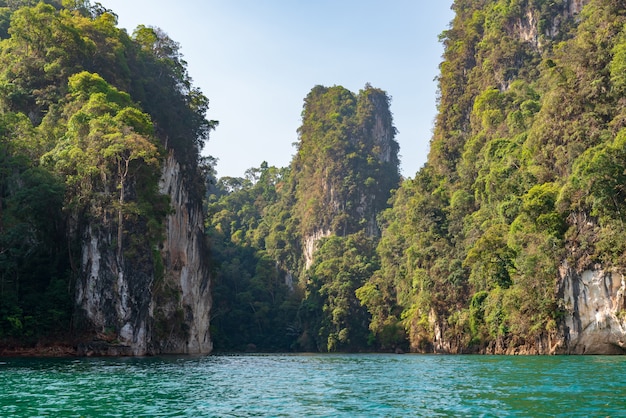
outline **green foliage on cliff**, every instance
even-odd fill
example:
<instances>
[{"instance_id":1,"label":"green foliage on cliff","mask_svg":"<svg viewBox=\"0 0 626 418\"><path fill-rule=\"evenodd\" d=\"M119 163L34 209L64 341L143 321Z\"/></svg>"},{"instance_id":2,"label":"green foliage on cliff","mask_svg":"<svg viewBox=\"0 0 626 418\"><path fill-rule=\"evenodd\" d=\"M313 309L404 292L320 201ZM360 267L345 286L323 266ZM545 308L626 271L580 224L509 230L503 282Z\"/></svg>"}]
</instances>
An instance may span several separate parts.
<instances>
[{"instance_id":1,"label":"green foliage on cliff","mask_svg":"<svg viewBox=\"0 0 626 418\"><path fill-rule=\"evenodd\" d=\"M392 323L406 330L413 350L466 351L478 350L499 351L524 345L536 348L554 336L566 304L558 298L559 268L566 264L582 270L598 263L622 271L624 266L623 185L624 91L623 87L625 10L621 1L589 0L580 14L572 13L569 2L456 0L453 6L456 16L449 29L441 35L446 50L441 64L439 110L427 165L412 179L404 182L393 198L393 207L384 213L383 236L378 248L382 266L365 287L376 297L363 298L373 316L372 329L380 334Z\"/></svg>"},{"instance_id":2,"label":"green foliage on cliff","mask_svg":"<svg viewBox=\"0 0 626 418\"><path fill-rule=\"evenodd\" d=\"M298 297L285 282L285 272L280 266L292 256L295 250L293 223L283 214L283 192L289 177L289 170L269 166L264 162L259 169L248 170L246 178L220 178L208 200L207 234L211 237L213 266L213 301L211 331L215 350L255 350L288 351L293 349L297 335L297 326L294 322L298 306Z\"/></svg>"},{"instance_id":3,"label":"green foliage on cliff","mask_svg":"<svg viewBox=\"0 0 626 418\"><path fill-rule=\"evenodd\" d=\"M52 0L43 2L20 0L0 3L0 342L31 343L41 338L68 335L74 309L73 285L81 269L80 247L85 227L102 230L110 237L118 261L145 263L159 269L154 249L163 238L164 218L170 209L168 199L157 191L161 161L167 152L173 151L186 171L187 181L198 197L203 196L204 181L199 172L198 154L214 123L204 119L209 102L191 83L176 43L160 30L140 26L132 36L117 27L116 15L98 3L93 5L88 1Z\"/></svg>"},{"instance_id":4,"label":"green foliage on cliff","mask_svg":"<svg viewBox=\"0 0 626 418\"><path fill-rule=\"evenodd\" d=\"M315 86L305 99L297 152L289 168L278 169L264 164L248 171L245 179L221 178L217 184L217 193L209 198L208 235L212 237L214 260L216 264L212 329L217 350L244 349L248 346L263 350L301 350L326 351L374 349L379 342L369 334L369 314L355 293L379 266L374 245L380 232L376 217L387 205L391 189L399 185L397 146L387 93L368 85L356 95L340 86L329 87Z\"/></svg>"},{"instance_id":5,"label":"green foliage on cliff","mask_svg":"<svg viewBox=\"0 0 626 418\"><path fill-rule=\"evenodd\" d=\"M315 255L315 260L309 270L305 297L302 303L304 307L303 318L305 329L310 330L309 335L301 338L302 348L314 351L358 351L368 348L368 336L369 316L366 309L362 306L356 292L366 281L378 267L378 260L374 251L373 240L362 232L343 237L332 236L321 241ZM315 335L310 331L316 331Z\"/></svg>"},{"instance_id":6,"label":"green foliage on cliff","mask_svg":"<svg viewBox=\"0 0 626 418\"><path fill-rule=\"evenodd\" d=\"M388 102L382 92L368 87L357 96L341 87L315 87L306 98L298 148L279 203L266 206L248 225L288 225L288 254L305 254L276 264L282 268L300 272L300 306L289 329L299 331L296 348L311 350L346 350L410 348L415 351L466 352L514 352L519 348L547 353L562 324L561 317L571 307L559 297L560 276L567 267L580 271L597 265L623 273L626 256L625 202L626 90L626 9L620 0L591 0L579 3L561 1L457 0L453 5L456 16L441 38L446 50L440 67L438 112L427 165L393 192L390 209L382 199L372 199L362 206L358 197L396 189L395 159L380 158L385 154L367 134L372 128L367 119L377 104ZM263 249L273 258L271 240L266 240ZM369 208L375 215L375 228L370 228Z\"/></svg>"},{"instance_id":7,"label":"green foliage on cliff","mask_svg":"<svg viewBox=\"0 0 626 418\"><path fill-rule=\"evenodd\" d=\"M292 163L293 179L296 185L295 194L295 215L301 222L301 233L305 236L321 231L330 231L344 236L363 229L369 222L371 231L375 230L374 219L379 211L386 207L390 189L396 188L399 181L398 168L398 145L393 139L395 133L389 108L389 99L385 92L367 85L357 96L340 86L329 87L315 86L305 99L302 115L302 125L299 129L298 151Z\"/></svg>"},{"instance_id":8,"label":"green foliage on cliff","mask_svg":"<svg viewBox=\"0 0 626 418\"><path fill-rule=\"evenodd\" d=\"M428 162L415 176L400 183L397 146L387 93L368 85L356 94L340 86L315 86L305 98L296 154L287 169L263 165L247 172L245 178L221 178L207 196L197 156L215 122L205 120L209 100L192 85L176 43L159 29L140 26L131 36L117 27L114 13L85 1L0 1L0 340L33 341L71 329L73 283L80 269L80 244L86 224L109 236L117 259L133 259L162 269L157 248L169 202L158 193L159 163L167 152L175 152L195 197L206 196L206 229L211 242L214 279L212 329L216 350L385 350L502 352L524 346L546 352L569 306L559 298L559 277L564 268L583 270L596 265L622 273L626 259L626 173L626 7L619 0L558 1L536 0L455 0L452 25L440 35L445 51L440 69L438 110Z\"/></svg>"}]
</instances>

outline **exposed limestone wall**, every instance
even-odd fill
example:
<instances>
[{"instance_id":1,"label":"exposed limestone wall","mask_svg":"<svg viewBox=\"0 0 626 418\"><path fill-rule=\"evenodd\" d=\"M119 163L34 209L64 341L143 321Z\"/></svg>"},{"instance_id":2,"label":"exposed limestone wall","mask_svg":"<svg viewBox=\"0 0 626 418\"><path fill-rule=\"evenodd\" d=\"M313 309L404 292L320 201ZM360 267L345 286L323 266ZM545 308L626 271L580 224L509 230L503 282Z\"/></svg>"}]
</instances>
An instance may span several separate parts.
<instances>
[{"instance_id":1,"label":"exposed limestone wall","mask_svg":"<svg viewBox=\"0 0 626 418\"><path fill-rule=\"evenodd\" d=\"M154 277L151 263L126 264L117 257L111 231L104 227L97 228L90 225L85 231L82 249L82 271L76 286L76 302L79 309L78 315L84 327L92 328L97 340L102 342L97 348L83 347L81 354L116 355L145 355L151 351L152 282Z\"/></svg>"},{"instance_id":2,"label":"exposed limestone wall","mask_svg":"<svg viewBox=\"0 0 626 418\"><path fill-rule=\"evenodd\" d=\"M528 8L513 24L513 31L522 40L531 44L535 48L542 48L542 44L541 35L551 39L557 36L560 31L561 24L565 21L580 14L583 8L591 0L570 0L562 6L562 12L553 16L551 24L546 26L544 33L540 33L539 28L540 18L538 10Z\"/></svg>"},{"instance_id":3,"label":"exposed limestone wall","mask_svg":"<svg viewBox=\"0 0 626 418\"><path fill-rule=\"evenodd\" d=\"M132 260L120 258L116 250L116 227L111 219L99 219L87 227L83 236L81 273L76 286L76 302L82 329L93 330L94 340L86 342L79 347L79 355L140 355L166 353L187 354L210 353L212 346L209 331L209 316L211 305L209 272L207 262L207 251L203 229L203 215L200 202L191 202L179 164L171 152L164 163L159 191L170 196L172 213L167 216L165 228L165 240L160 249L163 271L155 271L155 252L140 238ZM140 225L127 225L125 234L138 236L143 232Z\"/></svg>"},{"instance_id":4,"label":"exposed limestone wall","mask_svg":"<svg viewBox=\"0 0 626 418\"><path fill-rule=\"evenodd\" d=\"M570 16L573 16L580 13L585 5L591 0L569 0L568 3L568 11Z\"/></svg>"},{"instance_id":5,"label":"exposed limestone wall","mask_svg":"<svg viewBox=\"0 0 626 418\"><path fill-rule=\"evenodd\" d=\"M174 212L167 217L166 226L166 239L161 252L163 257L165 268L165 279L180 291L180 299L176 311L182 310L185 327L188 331L186 339L179 338L168 342L164 352L198 354L208 353L213 349L209 331L209 326L211 303L210 284L204 228L203 212L200 202L191 202L181 174L181 168L171 152L164 166L160 189L161 193L169 194Z\"/></svg>"},{"instance_id":6,"label":"exposed limestone wall","mask_svg":"<svg viewBox=\"0 0 626 418\"><path fill-rule=\"evenodd\" d=\"M331 235L331 230L318 230L304 238L304 243L303 247L305 264L305 268L308 269L313 264L316 247L317 242L321 239L327 237Z\"/></svg>"},{"instance_id":7,"label":"exposed limestone wall","mask_svg":"<svg viewBox=\"0 0 626 418\"><path fill-rule=\"evenodd\" d=\"M536 14L531 10L527 10L517 21L514 26L514 30L522 40L531 44L536 48L539 44L539 37Z\"/></svg>"},{"instance_id":8,"label":"exposed limestone wall","mask_svg":"<svg viewBox=\"0 0 626 418\"><path fill-rule=\"evenodd\" d=\"M561 279L559 291L559 297L563 302L566 314L562 320L561 328L562 332L562 346L560 351L575 354L604 354L623 353L626 349L626 320L625 316L626 286L623 274L603 270L600 266L579 274L564 264L560 270Z\"/></svg>"},{"instance_id":9,"label":"exposed limestone wall","mask_svg":"<svg viewBox=\"0 0 626 418\"><path fill-rule=\"evenodd\" d=\"M431 309L429 313L428 319L430 326L433 331L432 336L432 347L428 347L432 352L437 353L456 354L460 352L460 347L444 337L446 325L445 321L442 322L437 316L434 310Z\"/></svg>"},{"instance_id":10,"label":"exposed limestone wall","mask_svg":"<svg viewBox=\"0 0 626 418\"><path fill-rule=\"evenodd\" d=\"M374 117L375 121L371 130L371 135L374 139L375 149L380 160L387 163L393 162L397 157L397 149L393 146L394 142L394 137L395 131L392 125L390 115L383 116L385 112L389 112L386 103L377 103L378 112Z\"/></svg>"}]
</instances>

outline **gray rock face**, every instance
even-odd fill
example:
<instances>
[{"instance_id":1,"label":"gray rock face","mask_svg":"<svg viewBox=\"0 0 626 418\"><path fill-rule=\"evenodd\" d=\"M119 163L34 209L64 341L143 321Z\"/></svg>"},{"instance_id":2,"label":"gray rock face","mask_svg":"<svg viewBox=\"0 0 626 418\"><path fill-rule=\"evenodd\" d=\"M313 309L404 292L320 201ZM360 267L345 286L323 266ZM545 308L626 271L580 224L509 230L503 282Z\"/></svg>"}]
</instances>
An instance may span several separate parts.
<instances>
[{"instance_id":1,"label":"gray rock face","mask_svg":"<svg viewBox=\"0 0 626 418\"><path fill-rule=\"evenodd\" d=\"M580 275L564 264L561 268L561 278L559 296L563 302L566 314L563 319L561 325L563 342L562 351L574 354L610 354L626 352L626 313L625 309L626 295L626 283L623 275L608 271L603 271L599 265L592 270L586 270Z\"/></svg>"},{"instance_id":2,"label":"gray rock face","mask_svg":"<svg viewBox=\"0 0 626 418\"><path fill-rule=\"evenodd\" d=\"M165 228L165 239L159 251L150 247L146 240L136 239L135 257L120 257L116 249L116 226L112 220L98 219L87 227L83 236L81 274L76 285L76 301L79 319L83 321L82 327L93 330L95 343L82 344L84 354L103 355L140 355L166 353L187 354L198 354L209 353L212 347L209 331L209 316L211 305L209 272L207 262L207 251L203 231L203 216L200 202L191 202L179 164L171 152L163 165L160 192L170 196L172 213L167 216ZM143 232L141 227L128 226L127 235L139 235ZM160 252L163 268L155 268L155 258Z\"/></svg>"},{"instance_id":3,"label":"gray rock face","mask_svg":"<svg viewBox=\"0 0 626 418\"><path fill-rule=\"evenodd\" d=\"M187 339L166 340L168 348L161 351L172 353L205 354L212 350L212 344L209 333L210 310L212 305L206 243L204 233L204 222L202 209L199 202L189 202L189 194L185 188L180 166L171 153L166 160L160 185L161 192L170 195L174 212L168 216L166 223L166 238L162 251L165 268L165 276L164 280L180 292L180 299L175 312L183 311L184 325L187 330Z\"/></svg>"},{"instance_id":4,"label":"gray rock face","mask_svg":"<svg viewBox=\"0 0 626 418\"><path fill-rule=\"evenodd\" d=\"M531 44L534 48L542 49L543 47L541 36L544 36L551 39L555 38L559 34L561 26L563 22L580 14L583 8L591 0L569 0L561 5L561 12L553 17L549 25L545 25L543 34L539 30L539 24L541 19L538 10L534 7L529 7L523 12L521 17L516 20L512 26L513 32L517 34L520 39Z\"/></svg>"},{"instance_id":5,"label":"gray rock face","mask_svg":"<svg viewBox=\"0 0 626 418\"><path fill-rule=\"evenodd\" d=\"M317 230L312 233L304 238L303 243L303 252L305 263L305 268L308 269L310 268L314 261L314 255L316 248L316 243L321 239L327 237L331 235L331 230Z\"/></svg>"},{"instance_id":6,"label":"gray rock face","mask_svg":"<svg viewBox=\"0 0 626 418\"><path fill-rule=\"evenodd\" d=\"M143 355L150 352L151 338L151 291L153 279L153 272L150 264L144 269L124 265L123 261L117 258L110 231L102 227L96 228L90 225L85 232L82 249L82 273L76 285L76 300L80 318L88 323L82 326L91 327L101 341L114 343L109 350L93 352L94 354L109 355L116 351L113 346L125 345L129 347L126 352L133 355Z\"/></svg>"},{"instance_id":7,"label":"gray rock face","mask_svg":"<svg viewBox=\"0 0 626 418\"><path fill-rule=\"evenodd\" d=\"M572 16L578 14L582 11L582 8L591 0L569 0L568 3L568 11L571 17Z\"/></svg>"}]
</instances>

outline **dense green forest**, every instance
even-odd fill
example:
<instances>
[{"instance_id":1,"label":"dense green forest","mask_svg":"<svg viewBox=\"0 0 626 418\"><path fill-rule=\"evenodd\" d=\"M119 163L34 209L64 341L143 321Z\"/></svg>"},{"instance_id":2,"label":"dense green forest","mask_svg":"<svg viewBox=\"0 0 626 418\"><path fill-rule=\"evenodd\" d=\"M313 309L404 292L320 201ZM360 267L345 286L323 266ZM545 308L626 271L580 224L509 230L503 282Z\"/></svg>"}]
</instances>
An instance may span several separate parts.
<instances>
[{"instance_id":1,"label":"dense green forest","mask_svg":"<svg viewBox=\"0 0 626 418\"><path fill-rule=\"evenodd\" d=\"M397 145L387 94L367 84L357 95L340 86L313 88L304 101L297 152L290 167L284 168L269 167L266 163L247 172L245 178L221 178L216 185L216 192L209 197L208 232L214 246L215 268L214 309L212 319L212 334L217 350L303 350L307 351L360 350L369 348L368 313L355 294L377 268L376 241L380 234L375 216L388 205L391 189L399 185Z\"/></svg>"},{"instance_id":2,"label":"dense green forest","mask_svg":"<svg viewBox=\"0 0 626 418\"><path fill-rule=\"evenodd\" d=\"M355 132L344 124L354 98L341 88L315 87L305 101L297 155L288 170L262 166L245 179L222 179L207 224L227 238L225 246L239 255L220 265L215 296L222 313L237 312L247 331L216 319L216 348L242 349L247 342L259 347L328 350L409 350L424 352L502 352L519 347L530 347L526 352L548 352L546 346L564 331L564 315L578 316L572 301L563 299L560 270L605 269L622 274L626 252L624 221L625 141L626 8L622 1L458 0L453 3L455 18L440 36L446 50L440 67L438 110L428 161L415 176L398 183L397 171L368 166L367 145L358 154L352 166L348 157L336 162L331 135L348 140ZM321 197L329 188L323 176L332 177L338 194L349 193L335 202L350 202L350 188L376 186L381 193L396 189L390 201L371 206L380 234L367 228L365 219L353 216L348 203L341 211ZM322 231L313 254L306 253L307 236ZM270 338L275 345L265 345L263 338L278 332L281 338ZM618 321L624 321L623 301L618 301ZM283 284L282 276L292 278L294 290ZM357 116L351 127L362 123ZM245 275L235 271L245 266Z\"/></svg>"},{"instance_id":3,"label":"dense green forest","mask_svg":"<svg viewBox=\"0 0 626 418\"><path fill-rule=\"evenodd\" d=\"M0 343L26 346L38 342L70 340L82 331L74 296L76 280L81 270L81 240L86 229L97 229L109 236L118 264L149 265L148 270L158 272L163 265L156 247L163 238L163 221L170 208L168 197L158 192L161 161L169 151L176 154L199 200L204 195L203 164L197 156L215 123L207 120L208 99L192 85L177 44L159 29L139 26L132 35L118 28L116 15L99 4L81 0L39 1L0 1Z\"/></svg>"},{"instance_id":4,"label":"dense green forest","mask_svg":"<svg viewBox=\"0 0 626 418\"><path fill-rule=\"evenodd\" d=\"M440 66L438 110L427 163L411 178L401 179L390 96L368 84L356 94L340 86L314 86L304 101L295 155L289 167L273 167L264 162L240 178L215 178L212 158L200 159L199 152L216 122L207 120L208 99L193 87L177 44L158 29L141 26L131 35L117 28L115 13L86 1L0 1L0 342L24 344L70 338L80 331L73 292L81 261L79 241L86 224L108 231L116 256L148 264L158 277L163 261L155 249L162 239L164 219L171 209L167 197L158 193L159 163L170 151L177 155L198 199L204 199L212 279L211 333L215 350L482 352L550 352L558 336L569 335L564 318L579 315L575 302L564 297L563 272L608 271L623 276L626 250L626 3L616 0L454 0L455 18L439 38L446 49ZM624 289L617 293L615 320L625 325Z\"/></svg>"},{"instance_id":5,"label":"dense green forest","mask_svg":"<svg viewBox=\"0 0 626 418\"><path fill-rule=\"evenodd\" d=\"M580 272L597 264L620 272L624 264L623 188L624 184L624 91L621 86L624 70L625 9L622 1L589 1L579 14L572 11L572 2L522 1L455 1L456 16L450 28L440 36L446 48L440 76L439 112L427 165L413 179L404 183L394 198L392 210L385 214L386 229L379 247L382 267L380 281L410 292L398 294L397 301L403 301L403 319L413 349L431 349L434 341L441 350L452 351L519 346L549 339L557 334L561 319L572 307L558 296L559 268L568 264Z\"/></svg>"}]
</instances>

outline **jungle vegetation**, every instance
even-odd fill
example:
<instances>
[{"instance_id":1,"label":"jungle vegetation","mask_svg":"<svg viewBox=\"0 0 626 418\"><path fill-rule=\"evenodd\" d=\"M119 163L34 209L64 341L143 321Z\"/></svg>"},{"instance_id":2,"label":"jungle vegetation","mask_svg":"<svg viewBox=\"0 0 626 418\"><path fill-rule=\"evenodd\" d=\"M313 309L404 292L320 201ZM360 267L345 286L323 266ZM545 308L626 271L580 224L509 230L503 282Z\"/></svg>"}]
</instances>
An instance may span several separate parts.
<instances>
[{"instance_id":1,"label":"jungle vegetation","mask_svg":"<svg viewBox=\"0 0 626 418\"><path fill-rule=\"evenodd\" d=\"M376 168L373 175L362 149L355 158L335 161L333 155L353 155L336 147L341 138L350 138L359 122L357 116L352 123L354 97L338 87L315 87L305 101L297 153L290 168L261 167L254 172L279 173L269 196L267 178L228 179L228 189L218 202L242 202L229 209L229 244L254 252L261 264L274 268L271 284L283 283L280 277L294 277L294 288L274 311L284 313L283 336L292 349L333 350L401 350L453 352L495 352L507 347L523 346L556 334L567 305L558 295L559 269L565 265L580 271L597 266L622 272L626 253L625 204L626 6L619 0L589 0L579 13L568 1L521 0L456 0L452 6L456 17L439 38L446 49L440 66L438 111L427 163L412 177L398 182L394 172ZM393 193L390 201L375 208L378 233L372 233L358 217L351 216L351 188L375 184ZM321 231L333 232L317 242L312 262L308 267L302 257L303 236ZM338 210L323 197L330 183L347 210ZM209 228L228 225L216 214L209 218ZM260 312L239 304L240 312L252 317ZM255 271L251 266L247 277L255 281ZM222 271L224 284L233 277ZM251 333L243 339L258 344Z\"/></svg>"},{"instance_id":2,"label":"jungle vegetation","mask_svg":"<svg viewBox=\"0 0 626 418\"><path fill-rule=\"evenodd\" d=\"M148 226L145 238L157 242L168 204L156 191L158 163L168 148L174 150L190 173L204 172L194 191L205 200L207 236L211 244L213 294L212 335L217 350L402 351L483 352L524 345L556 334L567 305L558 295L559 269L566 265L580 271L597 266L622 272L626 257L626 6L622 0L588 0L579 12L566 0L454 0L454 19L440 37L445 49L440 67L438 109L427 163L412 177L400 178L390 96L369 84L355 94L340 86L314 86L304 101L294 160L285 168L262 163L239 178L215 178L210 159L200 160L197 155L215 122L207 120L208 99L191 84L177 44L159 29L141 26L131 35L117 28L115 13L86 1L0 1L0 340L35 341L70 332L73 308L72 285L80 260L76 225L96 212L118 219L117 226L140 219ZM128 186L134 199L126 200Z\"/></svg>"},{"instance_id":3,"label":"jungle vegetation","mask_svg":"<svg viewBox=\"0 0 626 418\"><path fill-rule=\"evenodd\" d=\"M41 1L18 0L0 2L0 343L11 346L69 340L79 331L74 322L74 285L81 268L81 235L87 225L110 229L118 259L140 257L135 247L154 248L163 240L164 218L170 210L169 199L158 192L162 159L172 151L184 168L191 189L200 200L204 194L203 161L197 156L215 122L207 120L208 99L192 84L177 44L160 29L140 26L131 35L117 27L117 17L113 12L86 0ZM139 244L129 230L140 231L144 243ZM158 267L159 258L147 253L148 262Z\"/></svg>"}]
</instances>

